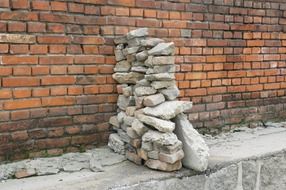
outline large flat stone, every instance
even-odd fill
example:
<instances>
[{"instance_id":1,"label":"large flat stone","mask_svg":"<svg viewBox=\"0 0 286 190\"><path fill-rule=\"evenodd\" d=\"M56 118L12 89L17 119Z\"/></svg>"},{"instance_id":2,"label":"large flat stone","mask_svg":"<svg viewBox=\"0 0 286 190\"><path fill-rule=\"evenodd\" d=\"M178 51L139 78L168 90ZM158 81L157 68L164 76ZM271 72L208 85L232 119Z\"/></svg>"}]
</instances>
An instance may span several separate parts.
<instances>
[{"instance_id":1,"label":"large flat stone","mask_svg":"<svg viewBox=\"0 0 286 190\"><path fill-rule=\"evenodd\" d=\"M175 120L176 126L175 133L183 144L183 148L185 155L182 162L185 167L199 171L204 171L207 169L208 163L209 153L209 149L206 143L199 133L195 130L184 114L180 114L173 120Z\"/></svg>"},{"instance_id":2,"label":"large flat stone","mask_svg":"<svg viewBox=\"0 0 286 190\"><path fill-rule=\"evenodd\" d=\"M158 44L153 48L148 51L149 56L150 55L173 55L175 52L175 47L173 42L169 42L171 43L160 43Z\"/></svg>"},{"instance_id":3,"label":"large flat stone","mask_svg":"<svg viewBox=\"0 0 286 190\"><path fill-rule=\"evenodd\" d=\"M184 101L167 101L163 103L154 107L147 107L143 109L143 112L144 114L168 120L173 118L177 115L191 109L192 107L192 102Z\"/></svg>"},{"instance_id":4,"label":"large flat stone","mask_svg":"<svg viewBox=\"0 0 286 190\"><path fill-rule=\"evenodd\" d=\"M142 114L139 114L137 117L140 121L144 123L153 127L159 131L164 132L172 132L175 128L175 124L173 122L156 118L151 116L147 116Z\"/></svg>"},{"instance_id":5,"label":"large flat stone","mask_svg":"<svg viewBox=\"0 0 286 190\"><path fill-rule=\"evenodd\" d=\"M113 79L115 79L118 83L135 84L136 84L136 82L144 78L144 74L135 72L131 72L127 73L115 73L112 75Z\"/></svg>"}]
</instances>

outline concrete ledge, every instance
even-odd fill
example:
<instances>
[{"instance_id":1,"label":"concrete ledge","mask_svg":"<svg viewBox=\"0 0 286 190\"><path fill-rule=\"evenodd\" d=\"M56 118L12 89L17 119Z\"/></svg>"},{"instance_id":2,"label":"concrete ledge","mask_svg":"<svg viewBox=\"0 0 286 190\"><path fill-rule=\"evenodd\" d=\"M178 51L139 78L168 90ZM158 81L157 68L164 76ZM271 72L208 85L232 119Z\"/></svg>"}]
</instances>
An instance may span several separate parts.
<instances>
[{"instance_id":1,"label":"concrete ledge","mask_svg":"<svg viewBox=\"0 0 286 190\"><path fill-rule=\"evenodd\" d=\"M164 189L171 190L178 189L211 190L269 190L286 189L286 128L276 127L274 128L242 129L242 131L223 135L213 138L207 138L207 141L211 148L210 167L205 173L198 173L185 169L175 172L170 173L154 171L146 168L142 166L138 166L127 161L104 167L104 172L99 172L83 171L71 173L61 173L54 175L28 178L15 180L15 179L5 181L0 184L0 190L59 190L93 190L97 189L101 190L105 189L124 190L153 190Z\"/></svg>"}]
</instances>

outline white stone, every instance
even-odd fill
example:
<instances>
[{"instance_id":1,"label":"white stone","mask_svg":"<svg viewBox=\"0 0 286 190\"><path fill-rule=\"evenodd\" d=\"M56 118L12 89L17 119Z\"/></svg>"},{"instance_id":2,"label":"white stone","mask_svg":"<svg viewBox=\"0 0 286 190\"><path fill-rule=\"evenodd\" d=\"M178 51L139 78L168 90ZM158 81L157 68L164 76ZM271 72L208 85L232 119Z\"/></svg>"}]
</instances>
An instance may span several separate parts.
<instances>
[{"instance_id":1,"label":"white stone","mask_svg":"<svg viewBox=\"0 0 286 190\"><path fill-rule=\"evenodd\" d=\"M173 79L172 81L153 81L151 84L152 87L156 89L168 88L169 87L176 85L176 83Z\"/></svg>"},{"instance_id":2,"label":"white stone","mask_svg":"<svg viewBox=\"0 0 286 190\"><path fill-rule=\"evenodd\" d=\"M115 56L115 60L117 61L121 61L125 59L126 59L126 58L123 53L122 50L118 49L115 49L114 52Z\"/></svg>"},{"instance_id":3,"label":"white stone","mask_svg":"<svg viewBox=\"0 0 286 190\"><path fill-rule=\"evenodd\" d=\"M152 95L149 96L146 96L144 99L143 104L148 107L152 107L157 105L165 101L165 97L160 93Z\"/></svg>"},{"instance_id":4,"label":"white stone","mask_svg":"<svg viewBox=\"0 0 286 190\"><path fill-rule=\"evenodd\" d=\"M153 74L145 75L145 79L151 81L167 81L174 80L175 78L175 77L174 73L160 73L156 74Z\"/></svg>"},{"instance_id":5,"label":"white stone","mask_svg":"<svg viewBox=\"0 0 286 190\"><path fill-rule=\"evenodd\" d=\"M139 97L142 96L151 95L156 93L157 91L157 90L151 87L148 87L143 86L135 88L135 95Z\"/></svg>"},{"instance_id":6,"label":"white stone","mask_svg":"<svg viewBox=\"0 0 286 190\"><path fill-rule=\"evenodd\" d=\"M140 29L133 30L128 33L127 32L127 36L126 34L128 40L135 38L147 36L148 34L148 28L138 28Z\"/></svg>"},{"instance_id":7,"label":"white stone","mask_svg":"<svg viewBox=\"0 0 286 190\"><path fill-rule=\"evenodd\" d=\"M155 46L155 47L148 51L148 54L151 55L173 55L175 52L175 47L173 42L169 42L171 43L160 43Z\"/></svg>"},{"instance_id":8,"label":"white stone","mask_svg":"<svg viewBox=\"0 0 286 190\"><path fill-rule=\"evenodd\" d=\"M131 71L136 72L142 73L146 73L147 69L146 67L142 66L133 66L135 67L131 67Z\"/></svg>"},{"instance_id":9,"label":"white stone","mask_svg":"<svg viewBox=\"0 0 286 190\"><path fill-rule=\"evenodd\" d=\"M112 75L113 79L114 79L119 83L136 84L136 82L144 78L144 74L139 73L135 72L131 72L127 73L115 73Z\"/></svg>"},{"instance_id":10,"label":"white stone","mask_svg":"<svg viewBox=\"0 0 286 190\"><path fill-rule=\"evenodd\" d=\"M145 61L148 57L148 53L145 51L143 51L136 54L136 59L139 61Z\"/></svg>"},{"instance_id":11,"label":"white stone","mask_svg":"<svg viewBox=\"0 0 286 190\"><path fill-rule=\"evenodd\" d=\"M161 73L174 73L176 70L176 65L163 65L161 66L155 66L151 68L149 68L146 72L146 74L150 74Z\"/></svg>"},{"instance_id":12,"label":"white stone","mask_svg":"<svg viewBox=\"0 0 286 190\"><path fill-rule=\"evenodd\" d=\"M141 42L141 46L148 47L153 47L160 43L164 42L164 40L159 38L148 38L150 39L142 40Z\"/></svg>"},{"instance_id":13,"label":"white stone","mask_svg":"<svg viewBox=\"0 0 286 190\"><path fill-rule=\"evenodd\" d=\"M182 159L183 159L184 155L184 154L183 150L180 150L171 154L168 154L160 152L159 156L159 160L165 162L172 164Z\"/></svg>"},{"instance_id":14,"label":"white stone","mask_svg":"<svg viewBox=\"0 0 286 190\"><path fill-rule=\"evenodd\" d=\"M142 136L148 131L148 127L145 126L142 122L137 119L135 119L132 124L132 127L136 133L140 136Z\"/></svg>"},{"instance_id":15,"label":"white stone","mask_svg":"<svg viewBox=\"0 0 286 190\"><path fill-rule=\"evenodd\" d=\"M175 57L173 56L156 56L158 57L153 57L152 61L152 65L154 66L158 65L156 66L170 65L174 65L175 63Z\"/></svg>"},{"instance_id":16,"label":"white stone","mask_svg":"<svg viewBox=\"0 0 286 190\"><path fill-rule=\"evenodd\" d=\"M184 101L167 101L163 103L154 107L147 107L143 109L143 112L144 114L168 120L173 118L177 115L183 112L192 108L192 102Z\"/></svg>"},{"instance_id":17,"label":"white stone","mask_svg":"<svg viewBox=\"0 0 286 190\"><path fill-rule=\"evenodd\" d=\"M119 124L117 116L112 116L111 118L110 116L109 122L110 124L117 128L121 127L120 126L120 124Z\"/></svg>"},{"instance_id":18,"label":"white stone","mask_svg":"<svg viewBox=\"0 0 286 190\"><path fill-rule=\"evenodd\" d=\"M173 86L171 86L165 89L161 89L160 92L161 93L164 95L167 100L175 100L180 94L180 92L177 86L175 85Z\"/></svg>"},{"instance_id":19,"label":"white stone","mask_svg":"<svg viewBox=\"0 0 286 190\"><path fill-rule=\"evenodd\" d=\"M150 168L157 170L167 171L171 172L169 171L175 171L181 169L182 165L181 161L177 161L177 162L173 164L165 163L167 162L162 162L158 160L157 160L150 159L146 161L145 165Z\"/></svg>"},{"instance_id":20,"label":"white stone","mask_svg":"<svg viewBox=\"0 0 286 190\"><path fill-rule=\"evenodd\" d=\"M175 128L175 124L173 122L160 119L154 117L148 116L141 114L140 113L137 117L140 121L144 123L153 127L159 131L164 132L172 132Z\"/></svg>"},{"instance_id":21,"label":"white stone","mask_svg":"<svg viewBox=\"0 0 286 190\"><path fill-rule=\"evenodd\" d=\"M193 127L192 125L184 114L179 114L175 119L176 126L175 133L179 139L183 144L183 148L185 155L185 156L182 161L184 166L184 167L196 170L197 171L204 171L207 169L208 163L209 153L209 149L203 138L201 136Z\"/></svg>"},{"instance_id":22,"label":"white stone","mask_svg":"<svg viewBox=\"0 0 286 190\"><path fill-rule=\"evenodd\" d=\"M119 62L118 61L114 68L114 72L126 72L130 70L131 66L129 62L125 60L123 60Z\"/></svg>"},{"instance_id":23,"label":"white stone","mask_svg":"<svg viewBox=\"0 0 286 190\"><path fill-rule=\"evenodd\" d=\"M161 132L153 130L148 130L148 132L147 132L143 135L142 140L144 143L147 142L151 142L164 147L176 145L179 143L180 145L180 142L175 134L171 132Z\"/></svg>"}]
</instances>

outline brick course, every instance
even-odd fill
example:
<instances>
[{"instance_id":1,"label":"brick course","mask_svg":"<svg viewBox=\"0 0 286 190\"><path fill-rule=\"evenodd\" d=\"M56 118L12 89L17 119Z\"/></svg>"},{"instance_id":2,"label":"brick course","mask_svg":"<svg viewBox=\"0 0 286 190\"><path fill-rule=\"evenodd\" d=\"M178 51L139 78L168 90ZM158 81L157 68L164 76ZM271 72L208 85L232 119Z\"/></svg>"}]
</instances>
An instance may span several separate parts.
<instances>
[{"instance_id":1,"label":"brick course","mask_svg":"<svg viewBox=\"0 0 286 190\"><path fill-rule=\"evenodd\" d=\"M1 56L0 73L0 160L15 159L37 156L45 156L54 149L61 150L60 152L73 151L106 143L110 130L107 120L116 113L117 88L111 76L115 62L113 38L122 35L138 27L148 27L151 36L175 42L177 70L176 79L181 92L180 98L194 101L194 107L188 118L201 132L214 133L229 129L245 122L273 119L285 118L285 99L286 80L285 76L286 28L286 2L282 0L179 0L166 1L140 0L72 0L68 1L58 0L0 0L0 52Z\"/></svg>"}]
</instances>

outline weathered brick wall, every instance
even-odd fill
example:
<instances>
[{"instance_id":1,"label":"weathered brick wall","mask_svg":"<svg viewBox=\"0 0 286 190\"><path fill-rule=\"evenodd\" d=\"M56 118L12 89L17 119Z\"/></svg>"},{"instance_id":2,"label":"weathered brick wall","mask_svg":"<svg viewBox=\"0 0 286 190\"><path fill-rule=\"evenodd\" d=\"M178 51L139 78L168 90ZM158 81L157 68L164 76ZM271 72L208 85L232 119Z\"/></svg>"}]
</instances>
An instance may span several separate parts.
<instances>
[{"instance_id":1,"label":"weathered brick wall","mask_svg":"<svg viewBox=\"0 0 286 190\"><path fill-rule=\"evenodd\" d=\"M286 56L286 2L282 0L174 0L170 1L134 0L0 0L0 51L1 55L0 76L0 160L59 154L66 151L80 151L88 145L98 145L106 142L110 130L107 122L110 116L115 114L117 95L115 82L111 77L115 63L113 51L114 46L113 41L114 36L120 36L137 27L148 27L150 35L175 42L177 59L177 79L181 92L181 98L193 101L195 105L188 118L203 132L216 132L244 122L285 117L284 105L286 84L285 80Z\"/></svg>"}]
</instances>

